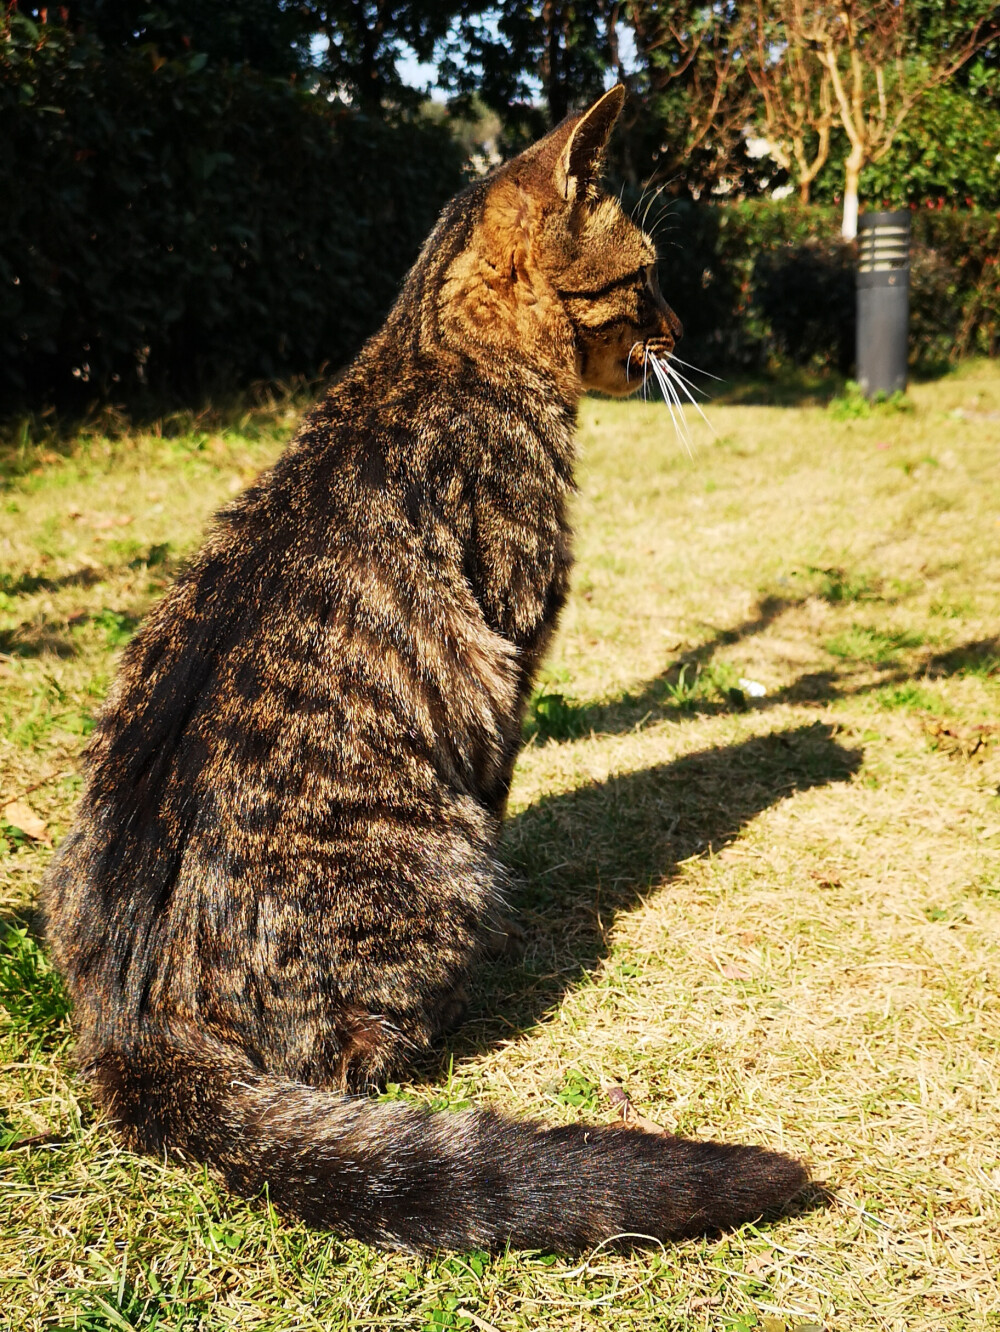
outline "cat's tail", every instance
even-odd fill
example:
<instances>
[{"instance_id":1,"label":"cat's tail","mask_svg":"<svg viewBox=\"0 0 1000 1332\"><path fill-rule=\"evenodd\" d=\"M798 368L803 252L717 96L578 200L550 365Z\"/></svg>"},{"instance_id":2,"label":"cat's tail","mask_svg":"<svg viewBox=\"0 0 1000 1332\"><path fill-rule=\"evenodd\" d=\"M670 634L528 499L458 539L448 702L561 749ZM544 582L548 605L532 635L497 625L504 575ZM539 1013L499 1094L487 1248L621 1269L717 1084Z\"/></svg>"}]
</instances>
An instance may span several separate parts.
<instances>
[{"instance_id":1,"label":"cat's tail","mask_svg":"<svg viewBox=\"0 0 1000 1332\"><path fill-rule=\"evenodd\" d=\"M133 1146L148 1151L172 1150L217 1167L231 1190L248 1197L266 1192L273 1204L303 1221L372 1243L413 1250L530 1248L569 1253L617 1235L663 1240L732 1226L783 1203L808 1180L804 1166L785 1155L759 1148L690 1140L604 1126L544 1127L482 1110L428 1113L401 1103L357 1098L262 1074L235 1048L194 1037L144 1040L127 1051L106 1051L85 1062L100 1099Z\"/></svg>"}]
</instances>

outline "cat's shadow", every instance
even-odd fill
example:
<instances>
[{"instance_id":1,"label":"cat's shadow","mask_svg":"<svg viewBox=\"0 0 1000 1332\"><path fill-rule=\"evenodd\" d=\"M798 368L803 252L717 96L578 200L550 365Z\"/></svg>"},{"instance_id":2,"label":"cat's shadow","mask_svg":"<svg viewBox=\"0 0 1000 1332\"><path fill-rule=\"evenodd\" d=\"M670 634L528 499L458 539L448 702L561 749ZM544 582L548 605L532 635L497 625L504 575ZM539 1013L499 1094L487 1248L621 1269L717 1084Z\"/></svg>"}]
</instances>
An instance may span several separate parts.
<instances>
[{"instance_id":1,"label":"cat's shadow","mask_svg":"<svg viewBox=\"0 0 1000 1332\"><path fill-rule=\"evenodd\" d=\"M860 766L862 753L838 743L833 726L816 723L686 755L672 762L588 784L566 794L547 796L508 821L500 851L512 874L512 904L525 936L524 954L515 961L484 964L472 980L468 1020L447 1040L443 1064L485 1051L535 1026L556 1009L567 992L596 968L609 951L609 932L617 914L630 911L654 891L667 891L682 861L719 851L760 813L796 792L849 779ZM441 1051L421 1072L432 1077L441 1072Z\"/></svg>"}]
</instances>

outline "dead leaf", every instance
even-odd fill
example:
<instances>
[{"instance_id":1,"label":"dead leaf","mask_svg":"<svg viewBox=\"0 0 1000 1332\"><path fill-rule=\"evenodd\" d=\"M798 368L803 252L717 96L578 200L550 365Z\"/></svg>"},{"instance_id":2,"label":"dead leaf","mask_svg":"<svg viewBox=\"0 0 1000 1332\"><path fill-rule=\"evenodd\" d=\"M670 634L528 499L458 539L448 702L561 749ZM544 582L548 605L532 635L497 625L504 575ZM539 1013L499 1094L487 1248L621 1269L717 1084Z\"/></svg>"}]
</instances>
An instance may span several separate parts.
<instances>
[{"instance_id":1,"label":"dead leaf","mask_svg":"<svg viewBox=\"0 0 1000 1332\"><path fill-rule=\"evenodd\" d=\"M621 1127L637 1130L660 1136L669 1136L668 1129L641 1115L630 1100L624 1089L616 1084L606 1087L606 1094L609 1101L618 1111L621 1121Z\"/></svg>"},{"instance_id":2,"label":"dead leaf","mask_svg":"<svg viewBox=\"0 0 1000 1332\"><path fill-rule=\"evenodd\" d=\"M954 721L946 721L933 717L923 717L921 723L925 732L931 739L935 749L951 756L964 758L969 761L983 762L991 746L996 744L1000 735L1000 725L987 723L966 726Z\"/></svg>"},{"instance_id":3,"label":"dead leaf","mask_svg":"<svg viewBox=\"0 0 1000 1332\"><path fill-rule=\"evenodd\" d=\"M17 828L30 839L51 846L52 840L46 823L24 801L16 800L5 805L2 810L4 821Z\"/></svg>"},{"instance_id":4,"label":"dead leaf","mask_svg":"<svg viewBox=\"0 0 1000 1332\"><path fill-rule=\"evenodd\" d=\"M772 1265L774 1256L771 1250L752 1255L748 1261L744 1264L744 1272L749 1275L755 1275L766 1270Z\"/></svg>"},{"instance_id":5,"label":"dead leaf","mask_svg":"<svg viewBox=\"0 0 1000 1332\"><path fill-rule=\"evenodd\" d=\"M729 979L744 981L751 979L753 973L749 968L742 964L735 962L728 962L720 965L719 969L722 975Z\"/></svg>"},{"instance_id":6,"label":"dead leaf","mask_svg":"<svg viewBox=\"0 0 1000 1332\"><path fill-rule=\"evenodd\" d=\"M689 1306L691 1310L713 1307L720 1305L722 1302L722 1297L719 1293L708 1296L695 1297L691 1300Z\"/></svg>"},{"instance_id":7,"label":"dead leaf","mask_svg":"<svg viewBox=\"0 0 1000 1332\"><path fill-rule=\"evenodd\" d=\"M7 1142L6 1150L11 1151L29 1148L36 1146L60 1144L68 1140L64 1136L53 1132L45 1132Z\"/></svg>"},{"instance_id":8,"label":"dead leaf","mask_svg":"<svg viewBox=\"0 0 1000 1332\"><path fill-rule=\"evenodd\" d=\"M841 888L843 886L842 881L838 878L828 876L821 871L813 870L809 870L810 875L817 883L820 888L831 889Z\"/></svg>"},{"instance_id":9,"label":"dead leaf","mask_svg":"<svg viewBox=\"0 0 1000 1332\"><path fill-rule=\"evenodd\" d=\"M740 944L745 947L752 945L757 941L758 935L752 931L745 931L738 936Z\"/></svg>"}]
</instances>

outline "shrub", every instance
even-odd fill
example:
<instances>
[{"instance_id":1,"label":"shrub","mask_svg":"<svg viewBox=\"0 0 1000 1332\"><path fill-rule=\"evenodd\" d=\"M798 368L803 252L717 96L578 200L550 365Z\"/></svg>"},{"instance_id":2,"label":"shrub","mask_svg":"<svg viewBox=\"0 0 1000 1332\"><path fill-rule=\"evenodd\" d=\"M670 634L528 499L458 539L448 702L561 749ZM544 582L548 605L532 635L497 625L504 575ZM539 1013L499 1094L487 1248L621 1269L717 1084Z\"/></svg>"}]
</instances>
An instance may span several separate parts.
<instances>
[{"instance_id":1,"label":"shrub","mask_svg":"<svg viewBox=\"0 0 1000 1332\"><path fill-rule=\"evenodd\" d=\"M72 408L96 399L131 404L143 394L192 401L218 388L315 373L346 362L380 322L440 206L462 183L461 152L445 125L419 119L387 123L348 112L303 85L304 71L262 69L169 40L122 42L98 28L36 23L10 9L0 24L0 220L0 410L51 403ZM849 369L853 358L854 254L838 240L839 211L785 201L675 205L660 281L686 327L685 358L727 375L790 363ZM911 346L913 363L927 366L970 353L995 354L1000 346L1000 217L985 212L934 210L914 211Z\"/></svg>"},{"instance_id":2,"label":"shrub","mask_svg":"<svg viewBox=\"0 0 1000 1332\"><path fill-rule=\"evenodd\" d=\"M661 243L661 287L685 325L685 357L714 372L759 371L787 363L837 368L848 374L854 358L855 249L839 240L840 209L769 200L727 204L676 204L670 216L672 228ZM935 208L912 211L910 359L914 367L927 368L970 354L996 355L1000 347L1000 216L980 211L946 211Z\"/></svg>"},{"instance_id":3,"label":"shrub","mask_svg":"<svg viewBox=\"0 0 1000 1332\"><path fill-rule=\"evenodd\" d=\"M324 363L341 364L379 323L440 206L462 183L461 155L445 128L417 122L389 124L353 115L284 78L208 61L203 52L167 59L151 46L104 46L93 35L35 23L13 12L0 32L0 218L5 244L0 254L0 404L114 397L128 400L142 391L189 397L219 386L314 372Z\"/></svg>"}]
</instances>

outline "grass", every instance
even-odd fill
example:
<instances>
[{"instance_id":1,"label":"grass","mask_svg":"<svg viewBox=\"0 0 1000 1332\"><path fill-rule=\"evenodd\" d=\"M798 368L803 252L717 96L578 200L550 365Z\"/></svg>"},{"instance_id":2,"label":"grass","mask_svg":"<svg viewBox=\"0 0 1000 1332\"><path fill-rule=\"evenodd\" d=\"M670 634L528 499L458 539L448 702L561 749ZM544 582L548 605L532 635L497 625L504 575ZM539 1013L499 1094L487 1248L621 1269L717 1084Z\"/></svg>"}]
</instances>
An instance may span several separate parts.
<instances>
[{"instance_id":1,"label":"grass","mask_svg":"<svg viewBox=\"0 0 1000 1332\"><path fill-rule=\"evenodd\" d=\"M911 391L912 410L838 415L817 402L757 406L751 393L709 410L718 438L702 433L692 458L675 445L662 406L589 402L583 409L575 587L530 716L504 846L529 947L520 962L483 970L467 1026L421 1070L385 1093L443 1107L488 1102L557 1122L614 1117L610 1088L622 1086L639 1113L680 1132L780 1145L809 1159L817 1186L783 1218L646 1254L398 1256L312 1232L223 1194L206 1172L124 1154L72 1071L66 1001L38 943L32 903L51 846L68 827L79 786L75 765L122 644L195 544L208 514L273 457L294 424L288 408L230 425L189 423L172 435L91 433L69 445L22 438L3 455L0 539L0 1000L0 1306L11 1329L412 1329L416 1332L630 1329L783 1332L806 1326L900 1332L1000 1328L1000 735L1000 488L990 411L1000 408L1000 369L982 363Z\"/></svg>"}]
</instances>

